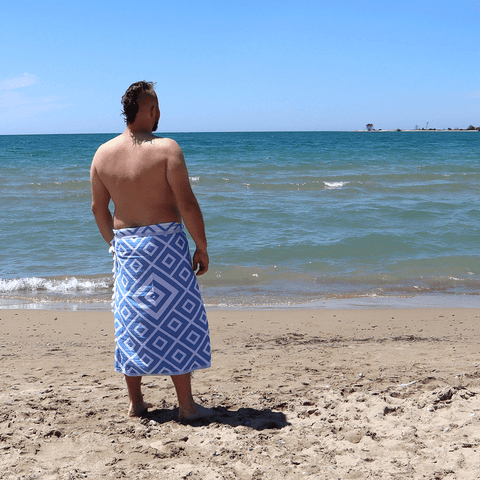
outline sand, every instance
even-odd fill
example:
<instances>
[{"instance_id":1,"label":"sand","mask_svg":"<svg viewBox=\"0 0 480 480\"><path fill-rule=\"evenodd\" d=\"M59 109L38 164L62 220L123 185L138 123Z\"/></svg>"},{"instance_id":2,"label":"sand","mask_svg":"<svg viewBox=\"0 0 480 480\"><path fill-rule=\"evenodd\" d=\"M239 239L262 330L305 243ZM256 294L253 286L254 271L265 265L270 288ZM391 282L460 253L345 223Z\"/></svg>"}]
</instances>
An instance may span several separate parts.
<instances>
[{"instance_id":1,"label":"sand","mask_svg":"<svg viewBox=\"0 0 480 480\"><path fill-rule=\"evenodd\" d=\"M175 394L169 377L144 377L144 395L155 407L143 418L128 418L126 389L122 376L113 371L113 321L111 313L26 310L0 310L0 364L2 373L0 387L0 479L215 479L475 479L480 478L480 357L479 351L480 313L477 309L441 308L436 309L280 310L209 311L213 353L213 367L194 374L193 382L195 395L200 404L216 408L212 420L191 425L178 424Z\"/></svg>"}]
</instances>

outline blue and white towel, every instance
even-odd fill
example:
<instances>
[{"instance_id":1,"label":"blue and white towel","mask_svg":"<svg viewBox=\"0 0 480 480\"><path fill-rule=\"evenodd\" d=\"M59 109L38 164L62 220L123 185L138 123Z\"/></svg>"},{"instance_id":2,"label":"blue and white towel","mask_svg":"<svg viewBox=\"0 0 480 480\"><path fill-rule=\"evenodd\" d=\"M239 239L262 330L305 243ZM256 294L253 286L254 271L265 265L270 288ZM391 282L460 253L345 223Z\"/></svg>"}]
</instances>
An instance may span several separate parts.
<instances>
[{"instance_id":1,"label":"blue and white towel","mask_svg":"<svg viewBox=\"0 0 480 480\"><path fill-rule=\"evenodd\" d=\"M116 339L115 370L130 376L155 375L180 375L211 366L211 357L208 321L196 278L192 268L187 238L180 223L173 222L140 227L115 230L115 236L112 242L114 253L114 310Z\"/></svg>"}]
</instances>

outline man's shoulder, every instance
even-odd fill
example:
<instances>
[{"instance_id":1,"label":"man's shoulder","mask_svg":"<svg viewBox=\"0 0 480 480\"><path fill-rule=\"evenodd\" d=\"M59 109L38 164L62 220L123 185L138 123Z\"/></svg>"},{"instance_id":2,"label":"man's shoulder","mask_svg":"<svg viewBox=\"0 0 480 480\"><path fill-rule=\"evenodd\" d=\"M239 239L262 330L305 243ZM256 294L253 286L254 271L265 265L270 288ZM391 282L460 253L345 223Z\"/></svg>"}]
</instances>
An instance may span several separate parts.
<instances>
[{"instance_id":1,"label":"man's shoulder","mask_svg":"<svg viewBox=\"0 0 480 480\"><path fill-rule=\"evenodd\" d=\"M122 135L119 135L99 146L96 152L96 156L101 156L105 154L115 148L122 143L123 139L122 140Z\"/></svg>"},{"instance_id":2,"label":"man's shoulder","mask_svg":"<svg viewBox=\"0 0 480 480\"><path fill-rule=\"evenodd\" d=\"M155 141L154 142L157 146L168 149L173 151L177 150L181 150L179 144L174 140L170 138L164 137L156 137Z\"/></svg>"},{"instance_id":3,"label":"man's shoulder","mask_svg":"<svg viewBox=\"0 0 480 480\"><path fill-rule=\"evenodd\" d=\"M183 158L183 154L181 149L178 143L174 140L169 138L163 137L157 137L154 142L155 147L159 149L159 154L161 150L161 154L162 152L168 160L174 160L178 159Z\"/></svg>"}]
</instances>

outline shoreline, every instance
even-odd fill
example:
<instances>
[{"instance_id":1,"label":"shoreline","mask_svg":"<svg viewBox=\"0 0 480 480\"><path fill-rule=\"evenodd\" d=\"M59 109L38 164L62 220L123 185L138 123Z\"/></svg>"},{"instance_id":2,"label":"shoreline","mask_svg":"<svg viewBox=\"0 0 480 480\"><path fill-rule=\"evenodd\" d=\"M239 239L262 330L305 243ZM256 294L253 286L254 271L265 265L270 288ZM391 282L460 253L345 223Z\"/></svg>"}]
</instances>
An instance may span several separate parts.
<instances>
[{"instance_id":1,"label":"shoreline","mask_svg":"<svg viewBox=\"0 0 480 480\"><path fill-rule=\"evenodd\" d=\"M392 129L384 129L362 130L354 130L354 132L380 133L385 132L449 132L447 133L454 132L479 132L480 130L476 128L474 129Z\"/></svg>"},{"instance_id":2,"label":"shoreline","mask_svg":"<svg viewBox=\"0 0 480 480\"><path fill-rule=\"evenodd\" d=\"M389 295L366 294L354 296L343 295L309 301L277 303L273 302L253 304L236 304L212 303L204 299L205 306L208 311L258 311L268 310L281 311L302 310L371 309L385 309L450 308L462 308L471 309L480 308L480 296L476 294L426 294L403 296ZM97 312L111 312L110 302L103 301L99 302L89 301L82 302L77 300L67 301L40 301L11 298L1 298L0 303L0 312L11 310L46 311L59 311L72 312L76 311Z\"/></svg>"},{"instance_id":3,"label":"shoreline","mask_svg":"<svg viewBox=\"0 0 480 480\"><path fill-rule=\"evenodd\" d=\"M26 478L62 479L67 478L187 478L196 480L212 478L275 480L305 478L325 480L335 478L439 478L445 475L474 480L478 472L480 400L480 312L470 308L443 308L381 309L223 310L208 311L212 343L212 368L196 372L193 378L194 399L216 411L211 420L188 425L179 424L173 384L168 377L143 377L144 395L155 406L142 418L127 418L128 397L122 376L114 371L114 326L111 312L86 311L0 310L0 359L4 373L0 381L1 416L0 421L0 469L5 479Z\"/></svg>"}]
</instances>

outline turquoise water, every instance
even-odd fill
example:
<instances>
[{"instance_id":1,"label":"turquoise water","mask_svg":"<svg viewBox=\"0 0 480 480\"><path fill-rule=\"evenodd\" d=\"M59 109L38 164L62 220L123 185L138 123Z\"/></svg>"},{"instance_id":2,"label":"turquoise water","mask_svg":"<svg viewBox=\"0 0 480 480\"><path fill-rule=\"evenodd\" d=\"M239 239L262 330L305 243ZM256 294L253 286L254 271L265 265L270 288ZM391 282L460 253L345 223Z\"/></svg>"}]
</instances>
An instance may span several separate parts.
<instances>
[{"instance_id":1,"label":"turquoise water","mask_svg":"<svg viewBox=\"0 0 480 480\"><path fill-rule=\"evenodd\" d=\"M314 302L324 298L372 295L414 295L463 294L478 295L480 284L480 261L477 255L480 237L480 134L476 132L256 132L248 133L190 133L168 134L180 143L186 158L192 185L205 216L211 263L210 272L199 280L207 305L252 305ZM111 260L107 246L99 234L90 211L89 165L97 147L115 135L54 135L0 136L0 185L1 209L0 302L72 302L83 304L107 301L111 294Z\"/></svg>"}]
</instances>

